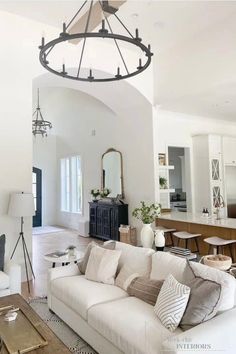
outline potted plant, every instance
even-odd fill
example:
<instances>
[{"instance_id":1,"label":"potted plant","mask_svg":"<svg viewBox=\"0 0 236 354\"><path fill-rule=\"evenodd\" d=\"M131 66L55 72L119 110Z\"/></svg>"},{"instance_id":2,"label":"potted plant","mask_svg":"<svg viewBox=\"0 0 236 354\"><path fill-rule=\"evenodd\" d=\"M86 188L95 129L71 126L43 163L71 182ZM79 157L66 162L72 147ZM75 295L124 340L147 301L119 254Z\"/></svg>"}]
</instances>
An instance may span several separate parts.
<instances>
[{"instance_id":1,"label":"potted plant","mask_svg":"<svg viewBox=\"0 0 236 354\"><path fill-rule=\"evenodd\" d=\"M94 198L93 201L96 202L97 200L97 198L100 194L100 190L98 189L92 189L90 193L91 193L92 197Z\"/></svg>"},{"instance_id":2,"label":"potted plant","mask_svg":"<svg viewBox=\"0 0 236 354\"><path fill-rule=\"evenodd\" d=\"M103 199L104 198L108 196L111 192L112 191L108 188L105 188L101 190L100 195Z\"/></svg>"},{"instance_id":3,"label":"potted plant","mask_svg":"<svg viewBox=\"0 0 236 354\"><path fill-rule=\"evenodd\" d=\"M75 256L75 254L76 246L72 245L69 245L66 250L66 252L67 252L69 257L71 257Z\"/></svg>"},{"instance_id":4,"label":"potted plant","mask_svg":"<svg viewBox=\"0 0 236 354\"><path fill-rule=\"evenodd\" d=\"M160 175L159 180L159 184L161 189L166 189L167 187L167 179L165 177L161 177Z\"/></svg>"},{"instance_id":5,"label":"potted plant","mask_svg":"<svg viewBox=\"0 0 236 354\"><path fill-rule=\"evenodd\" d=\"M144 201L140 201L141 207L133 209L132 215L136 218L142 221L143 225L141 232L141 242L143 247L152 248L152 247L154 240L154 233L151 227L151 224L160 213L161 209L161 205L152 203L153 204L147 205Z\"/></svg>"}]
</instances>

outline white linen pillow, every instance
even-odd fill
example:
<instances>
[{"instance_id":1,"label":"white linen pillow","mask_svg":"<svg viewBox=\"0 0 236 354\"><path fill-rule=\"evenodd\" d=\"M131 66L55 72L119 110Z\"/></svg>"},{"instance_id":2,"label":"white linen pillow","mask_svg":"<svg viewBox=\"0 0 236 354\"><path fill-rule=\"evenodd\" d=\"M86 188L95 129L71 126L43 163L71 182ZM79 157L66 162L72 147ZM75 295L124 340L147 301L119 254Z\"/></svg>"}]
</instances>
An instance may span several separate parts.
<instances>
[{"instance_id":1,"label":"white linen pillow","mask_svg":"<svg viewBox=\"0 0 236 354\"><path fill-rule=\"evenodd\" d=\"M124 265L121 269L117 276L115 280L115 285L121 288L126 291L128 291L127 290L133 279L140 276L140 274L134 271L130 266L126 265Z\"/></svg>"},{"instance_id":2,"label":"white linen pillow","mask_svg":"<svg viewBox=\"0 0 236 354\"><path fill-rule=\"evenodd\" d=\"M85 278L91 280L102 283L114 285L114 279L117 271L118 263L121 253L121 251L111 250L105 249L98 246L94 246L91 251L85 273Z\"/></svg>"},{"instance_id":3,"label":"white linen pillow","mask_svg":"<svg viewBox=\"0 0 236 354\"><path fill-rule=\"evenodd\" d=\"M163 284L154 307L154 311L157 316L164 326L172 332L177 328L182 318L186 308L190 294L190 288L187 286L180 283L170 274L166 279Z\"/></svg>"}]
</instances>

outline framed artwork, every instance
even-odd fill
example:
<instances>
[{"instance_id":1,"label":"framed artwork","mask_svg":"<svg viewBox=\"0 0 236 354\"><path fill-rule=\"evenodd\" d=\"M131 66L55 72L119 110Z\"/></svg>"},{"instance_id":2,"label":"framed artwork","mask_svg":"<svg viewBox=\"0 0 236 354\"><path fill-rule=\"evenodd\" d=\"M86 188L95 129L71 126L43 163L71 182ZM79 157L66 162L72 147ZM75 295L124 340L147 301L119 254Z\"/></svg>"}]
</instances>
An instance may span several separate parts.
<instances>
[{"instance_id":1,"label":"framed artwork","mask_svg":"<svg viewBox=\"0 0 236 354\"><path fill-rule=\"evenodd\" d=\"M159 165L164 166L166 165L166 154L162 153L159 153L158 155Z\"/></svg>"}]
</instances>

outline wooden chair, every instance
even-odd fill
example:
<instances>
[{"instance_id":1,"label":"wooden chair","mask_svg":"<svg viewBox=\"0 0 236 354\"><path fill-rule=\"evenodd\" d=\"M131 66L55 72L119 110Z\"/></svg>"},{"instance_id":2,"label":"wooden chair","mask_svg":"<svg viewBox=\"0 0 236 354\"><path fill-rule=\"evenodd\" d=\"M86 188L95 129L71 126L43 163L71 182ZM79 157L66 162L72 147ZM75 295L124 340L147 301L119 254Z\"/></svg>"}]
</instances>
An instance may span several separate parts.
<instances>
[{"instance_id":1,"label":"wooden chair","mask_svg":"<svg viewBox=\"0 0 236 354\"><path fill-rule=\"evenodd\" d=\"M199 252L198 237L202 236L200 235L202 234L192 234L188 232L184 231L180 231L178 232L174 232L173 235L174 236L178 239L177 244L178 247L181 239L185 241L185 248L188 248L188 241L191 239L195 241L196 246L196 250L194 252L200 253Z\"/></svg>"}]
</instances>

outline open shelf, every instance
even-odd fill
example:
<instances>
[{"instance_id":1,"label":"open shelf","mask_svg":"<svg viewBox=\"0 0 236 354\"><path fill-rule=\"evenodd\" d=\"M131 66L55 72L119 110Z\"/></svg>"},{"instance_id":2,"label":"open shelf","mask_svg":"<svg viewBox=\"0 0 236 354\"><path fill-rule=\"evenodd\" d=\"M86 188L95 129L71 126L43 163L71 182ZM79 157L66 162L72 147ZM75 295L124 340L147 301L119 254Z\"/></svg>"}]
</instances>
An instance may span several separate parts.
<instances>
[{"instance_id":1,"label":"open shelf","mask_svg":"<svg viewBox=\"0 0 236 354\"><path fill-rule=\"evenodd\" d=\"M174 166L172 165L159 165L159 170L174 170Z\"/></svg>"},{"instance_id":2,"label":"open shelf","mask_svg":"<svg viewBox=\"0 0 236 354\"><path fill-rule=\"evenodd\" d=\"M175 193L175 189L161 189L160 187L160 193Z\"/></svg>"}]
</instances>

